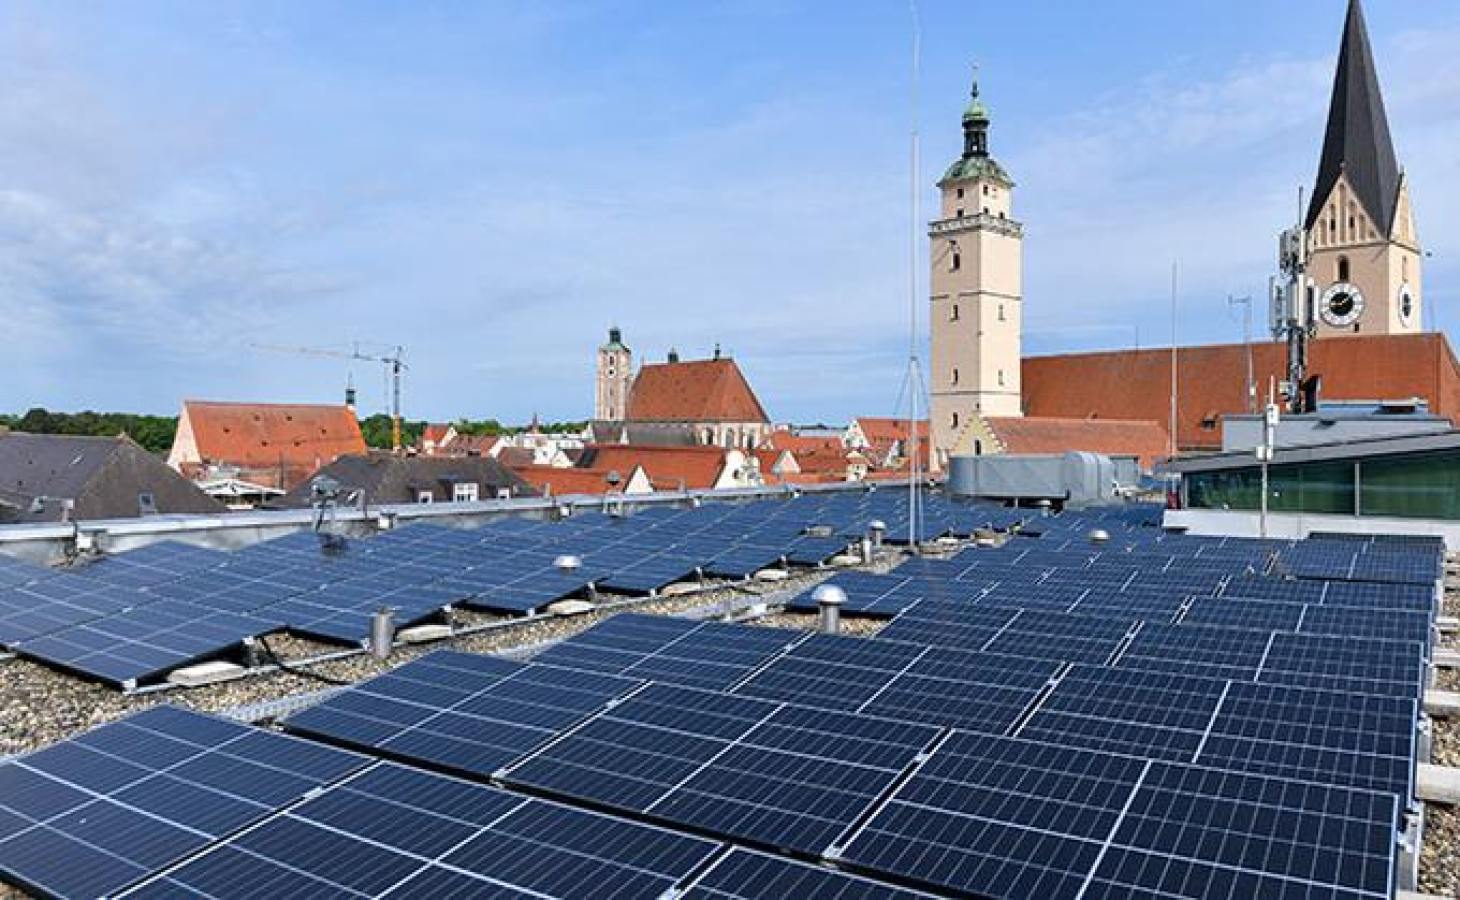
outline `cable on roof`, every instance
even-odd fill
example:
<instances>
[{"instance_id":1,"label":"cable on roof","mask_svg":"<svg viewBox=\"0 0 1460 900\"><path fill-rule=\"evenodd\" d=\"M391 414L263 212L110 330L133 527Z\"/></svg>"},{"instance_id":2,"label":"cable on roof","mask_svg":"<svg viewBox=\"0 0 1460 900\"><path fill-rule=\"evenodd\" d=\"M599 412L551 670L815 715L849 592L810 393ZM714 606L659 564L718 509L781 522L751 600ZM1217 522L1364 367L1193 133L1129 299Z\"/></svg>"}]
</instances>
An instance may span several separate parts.
<instances>
[{"instance_id":1,"label":"cable on roof","mask_svg":"<svg viewBox=\"0 0 1460 900\"><path fill-rule=\"evenodd\" d=\"M281 671L334 686L350 686L354 682L326 675L304 668L297 667L292 664L288 664L276 654L268 644L265 636L259 636L255 639L271 663Z\"/></svg>"}]
</instances>

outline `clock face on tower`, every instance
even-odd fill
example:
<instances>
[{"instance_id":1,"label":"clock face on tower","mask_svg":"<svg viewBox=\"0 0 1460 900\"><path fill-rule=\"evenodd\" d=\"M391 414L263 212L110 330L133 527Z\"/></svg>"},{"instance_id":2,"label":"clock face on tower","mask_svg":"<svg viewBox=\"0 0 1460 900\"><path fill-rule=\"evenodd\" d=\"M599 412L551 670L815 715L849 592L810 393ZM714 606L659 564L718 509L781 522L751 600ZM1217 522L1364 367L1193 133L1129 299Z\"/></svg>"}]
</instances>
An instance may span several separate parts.
<instances>
[{"instance_id":1,"label":"clock face on tower","mask_svg":"<svg viewBox=\"0 0 1460 900\"><path fill-rule=\"evenodd\" d=\"M1324 322L1333 327L1345 327L1357 322L1362 315L1365 303L1364 297L1357 287L1347 282L1339 282L1329 287L1321 296L1319 303L1319 313Z\"/></svg>"}]
</instances>

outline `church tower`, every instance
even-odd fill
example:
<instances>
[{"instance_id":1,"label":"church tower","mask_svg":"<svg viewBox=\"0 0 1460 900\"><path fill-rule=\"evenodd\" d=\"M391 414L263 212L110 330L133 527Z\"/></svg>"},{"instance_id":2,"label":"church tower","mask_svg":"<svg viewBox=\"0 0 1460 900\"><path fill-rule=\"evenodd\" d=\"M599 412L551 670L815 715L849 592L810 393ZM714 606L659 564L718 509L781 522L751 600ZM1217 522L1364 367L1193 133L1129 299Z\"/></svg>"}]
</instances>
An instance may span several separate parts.
<instances>
[{"instance_id":1,"label":"church tower","mask_svg":"<svg viewBox=\"0 0 1460 900\"><path fill-rule=\"evenodd\" d=\"M990 116L975 79L970 102L962 117L964 144L962 156L952 164L938 183L941 192L941 214L929 227L931 262L930 289L931 296L930 417L933 468L940 470L961 434L979 416L1022 416L1020 376L1022 312L1022 225L1011 218L1013 180L988 151Z\"/></svg>"},{"instance_id":2,"label":"church tower","mask_svg":"<svg viewBox=\"0 0 1460 900\"><path fill-rule=\"evenodd\" d=\"M1313 282L1314 317L1320 337L1347 335L1414 333L1421 330L1421 253L1411 210L1408 181L1397 163L1360 1L1349 0L1317 179L1305 220L1309 252L1307 271Z\"/></svg>"},{"instance_id":3,"label":"church tower","mask_svg":"<svg viewBox=\"0 0 1460 900\"><path fill-rule=\"evenodd\" d=\"M598 349L597 360L596 390L594 419L600 421L620 421L625 418L629 391L632 378L632 352L622 341L621 330L617 326L610 328L607 342Z\"/></svg>"}]
</instances>

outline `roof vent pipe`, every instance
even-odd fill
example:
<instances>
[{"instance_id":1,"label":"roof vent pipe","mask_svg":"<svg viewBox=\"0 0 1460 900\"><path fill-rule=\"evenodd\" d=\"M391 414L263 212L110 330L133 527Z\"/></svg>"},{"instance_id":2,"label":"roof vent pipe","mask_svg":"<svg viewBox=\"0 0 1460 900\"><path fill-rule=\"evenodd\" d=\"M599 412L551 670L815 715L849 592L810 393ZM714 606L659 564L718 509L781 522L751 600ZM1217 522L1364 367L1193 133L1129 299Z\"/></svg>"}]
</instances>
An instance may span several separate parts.
<instances>
[{"instance_id":1,"label":"roof vent pipe","mask_svg":"<svg viewBox=\"0 0 1460 900\"><path fill-rule=\"evenodd\" d=\"M1110 535L1106 530L1097 528L1092 530L1088 533L1088 537L1091 543L1097 545L1107 543L1110 539Z\"/></svg>"},{"instance_id":2,"label":"roof vent pipe","mask_svg":"<svg viewBox=\"0 0 1460 900\"><path fill-rule=\"evenodd\" d=\"M824 583L816 588L812 596L819 608L819 630L821 634L836 635L840 630L840 609L847 601L847 596L844 590L836 585Z\"/></svg>"},{"instance_id":3,"label":"roof vent pipe","mask_svg":"<svg viewBox=\"0 0 1460 900\"><path fill-rule=\"evenodd\" d=\"M393 608L383 607L372 616L369 641L369 652L372 657L382 660L388 658L391 652L394 636Z\"/></svg>"},{"instance_id":4,"label":"roof vent pipe","mask_svg":"<svg viewBox=\"0 0 1460 900\"><path fill-rule=\"evenodd\" d=\"M564 574L571 574L577 571L581 567L582 561L579 556L570 554L564 554L556 557L553 563L554 567L560 572Z\"/></svg>"},{"instance_id":5,"label":"roof vent pipe","mask_svg":"<svg viewBox=\"0 0 1460 900\"><path fill-rule=\"evenodd\" d=\"M868 526L869 530L869 536L872 540L874 547L879 548L883 545L883 541L887 530L887 525L883 520L877 519L870 522Z\"/></svg>"}]
</instances>

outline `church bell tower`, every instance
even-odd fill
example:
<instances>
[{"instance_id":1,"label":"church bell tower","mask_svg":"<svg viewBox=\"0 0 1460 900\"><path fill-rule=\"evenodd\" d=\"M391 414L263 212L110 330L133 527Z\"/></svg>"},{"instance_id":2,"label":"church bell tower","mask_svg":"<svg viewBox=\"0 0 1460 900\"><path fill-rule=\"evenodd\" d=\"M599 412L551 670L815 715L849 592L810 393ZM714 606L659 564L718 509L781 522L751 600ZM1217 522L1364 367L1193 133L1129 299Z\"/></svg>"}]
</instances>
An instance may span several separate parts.
<instances>
[{"instance_id":1,"label":"church bell tower","mask_svg":"<svg viewBox=\"0 0 1460 900\"><path fill-rule=\"evenodd\" d=\"M1408 179L1397 163L1360 1L1350 0L1343 32L1318 174L1304 224L1309 252L1306 271L1312 280L1313 316L1319 337L1414 333L1421 331L1421 252L1411 210Z\"/></svg>"},{"instance_id":2,"label":"church bell tower","mask_svg":"<svg viewBox=\"0 0 1460 900\"><path fill-rule=\"evenodd\" d=\"M989 153L990 116L975 76L970 101L962 117L964 151L937 183L941 191L941 216L929 225L931 264L930 287L930 424L933 468L941 469L963 431L979 416L1006 417L1022 415L1020 376L1022 312L1022 225L1012 218L1012 178Z\"/></svg>"},{"instance_id":3,"label":"church bell tower","mask_svg":"<svg viewBox=\"0 0 1460 900\"><path fill-rule=\"evenodd\" d=\"M600 421L620 421L625 418L629 390L632 378L632 350L623 343L621 330L616 326L609 329L608 341L599 348L597 358L596 389L594 419Z\"/></svg>"}]
</instances>

